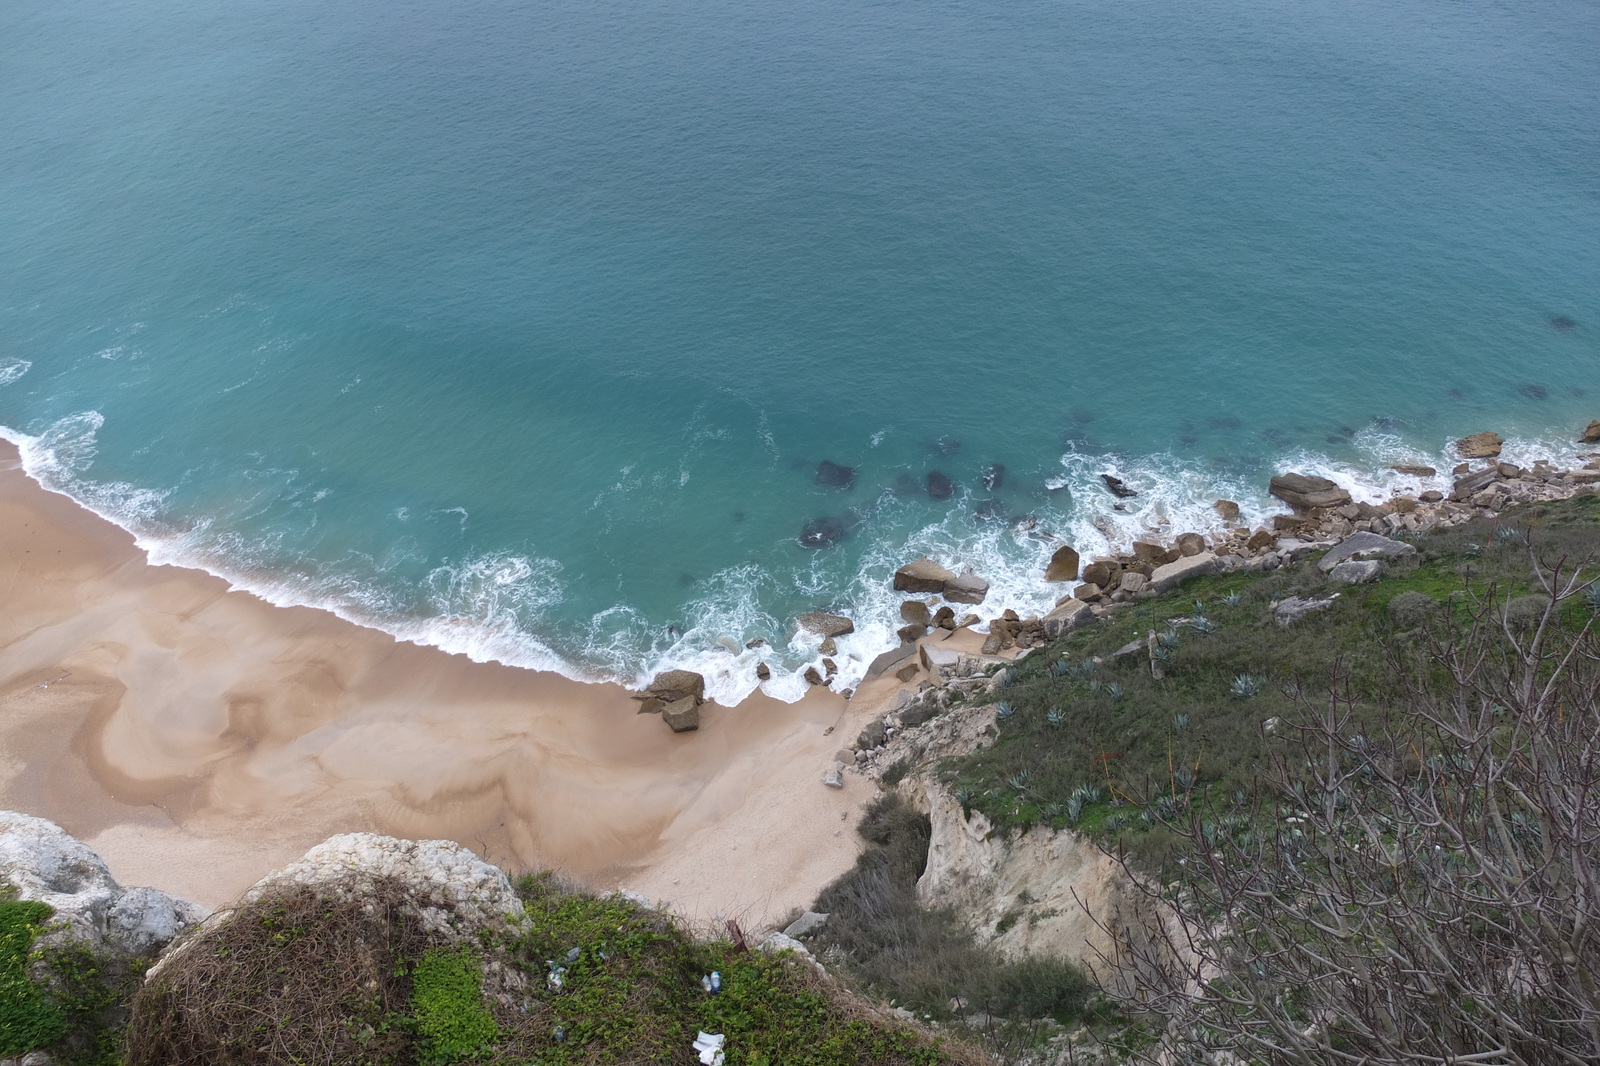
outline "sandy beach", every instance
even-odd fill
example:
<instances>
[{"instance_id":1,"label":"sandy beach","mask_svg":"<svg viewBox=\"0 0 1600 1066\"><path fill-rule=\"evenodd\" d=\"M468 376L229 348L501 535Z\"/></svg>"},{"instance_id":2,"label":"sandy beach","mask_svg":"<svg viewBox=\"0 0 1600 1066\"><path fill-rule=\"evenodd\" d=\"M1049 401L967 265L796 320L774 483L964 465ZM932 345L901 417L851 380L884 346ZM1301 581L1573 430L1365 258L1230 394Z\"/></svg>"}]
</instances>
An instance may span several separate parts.
<instances>
[{"instance_id":1,"label":"sandy beach","mask_svg":"<svg viewBox=\"0 0 1600 1066\"><path fill-rule=\"evenodd\" d=\"M778 920L849 866L857 852L855 816L874 792L870 781L849 774L842 792L819 784L836 751L894 690L887 678L864 688L852 703L820 688L795 705L756 695L735 708L704 706L700 731L676 736L615 686L586 684L410 645L312 608L277 608L202 571L149 564L128 533L26 477L11 444L0 444L0 806L52 819L99 851L122 883L151 885L214 907L332 833L357 830L457 840L508 869L554 868L600 888L631 888L697 919L737 917L750 929Z\"/></svg>"}]
</instances>

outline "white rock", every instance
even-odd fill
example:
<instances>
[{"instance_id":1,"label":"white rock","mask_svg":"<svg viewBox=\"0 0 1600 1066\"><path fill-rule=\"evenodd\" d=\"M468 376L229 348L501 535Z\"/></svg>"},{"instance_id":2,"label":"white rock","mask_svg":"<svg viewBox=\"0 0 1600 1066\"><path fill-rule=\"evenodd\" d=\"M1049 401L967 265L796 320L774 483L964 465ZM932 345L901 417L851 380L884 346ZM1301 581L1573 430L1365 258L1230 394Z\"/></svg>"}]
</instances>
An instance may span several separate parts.
<instances>
[{"instance_id":1,"label":"white rock","mask_svg":"<svg viewBox=\"0 0 1600 1066\"><path fill-rule=\"evenodd\" d=\"M0 811L0 881L14 885L21 899L42 901L53 908L52 928L41 938L44 943L84 942L92 947L120 954L153 954L184 930L200 922L209 912L204 908L151 888L123 889L112 876L102 858L51 821L16 812Z\"/></svg>"}]
</instances>

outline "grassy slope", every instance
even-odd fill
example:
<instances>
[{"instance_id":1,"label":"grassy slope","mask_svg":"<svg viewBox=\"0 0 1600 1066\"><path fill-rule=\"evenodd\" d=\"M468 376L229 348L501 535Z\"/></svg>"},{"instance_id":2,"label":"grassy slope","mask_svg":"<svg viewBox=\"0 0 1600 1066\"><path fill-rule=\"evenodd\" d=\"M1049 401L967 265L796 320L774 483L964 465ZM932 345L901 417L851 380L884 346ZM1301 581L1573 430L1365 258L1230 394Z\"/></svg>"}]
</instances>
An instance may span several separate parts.
<instances>
[{"instance_id":1,"label":"grassy slope","mask_svg":"<svg viewBox=\"0 0 1600 1066\"><path fill-rule=\"evenodd\" d=\"M1326 691L1336 673L1368 707L1399 696L1392 656L1424 669L1414 632L1423 617L1466 608L1461 593L1493 591L1499 601L1533 594L1527 535L1542 559L1581 562L1600 546L1600 496L1518 508L1501 517L1414 539L1418 555L1392 563L1381 581L1361 586L1332 586L1309 559L1273 573L1241 572L1197 579L1171 594L1141 603L1025 659L1001 695L1010 708L993 747L946 763L940 770L962 800L1001 827L1076 826L1156 862L1170 845L1154 816L1163 796L1193 788L1208 791L1216 804L1245 806L1272 739L1263 728L1265 720L1291 714L1291 690ZM1283 630L1274 623L1270 603L1285 596L1340 591L1336 604ZM1153 632L1170 637L1161 681L1153 678L1144 651L1115 660L1112 652ZM1203 614L1211 631L1173 622ZM1574 622L1589 609L1575 602L1569 609Z\"/></svg>"}]
</instances>

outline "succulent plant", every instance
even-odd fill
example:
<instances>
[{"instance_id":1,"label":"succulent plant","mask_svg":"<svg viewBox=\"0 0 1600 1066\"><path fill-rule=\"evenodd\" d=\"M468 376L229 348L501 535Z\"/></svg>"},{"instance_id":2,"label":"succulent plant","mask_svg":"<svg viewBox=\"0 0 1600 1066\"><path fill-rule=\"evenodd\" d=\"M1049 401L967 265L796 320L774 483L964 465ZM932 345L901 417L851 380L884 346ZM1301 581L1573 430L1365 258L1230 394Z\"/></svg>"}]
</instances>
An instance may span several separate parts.
<instances>
[{"instance_id":1,"label":"succulent plant","mask_svg":"<svg viewBox=\"0 0 1600 1066\"><path fill-rule=\"evenodd\" d=\"M996 718L1001 721L1007 721L1011 719L1015 716L1016 712L1014 705L1008 701L1001 701L996 704Z\"/></svg>"},{"instance_id":2,"label":"succulent plant","mask_svg":"<svg viewBox=\"0 0 1600 1066\"><path fill-rule=\"evenodd\" d=\"M1047 713L1046 718L1047 724L1054 728L1058 728L1062 726L1067 718L1062 708L1054 708Z\"/></svg>"},{"instance_id":3,"label":"succulent plant","mask_svg":"<svg viewBox=\"0 0 1600 1066\"><path fill-rule=\"evenodd\" d=\"M1175 732L1182 734L1188 732L1190 727L1190 718L1188 714L1181 713L1174 715L1173 723Z\"/></svg>"},{"instance_id":4,"label":"succulent plant","mask_svg":"<svg viewBox=\"0 0 1600 1066\"><path fill-rule=\"evenodd\" d=\"M1265 687L1266 683L1264 679L1248 674L1240 674L1235 676L1230 686L1230 691L1237 699L1248 699L1254 697Z\"/></svg>"}]
</instances>

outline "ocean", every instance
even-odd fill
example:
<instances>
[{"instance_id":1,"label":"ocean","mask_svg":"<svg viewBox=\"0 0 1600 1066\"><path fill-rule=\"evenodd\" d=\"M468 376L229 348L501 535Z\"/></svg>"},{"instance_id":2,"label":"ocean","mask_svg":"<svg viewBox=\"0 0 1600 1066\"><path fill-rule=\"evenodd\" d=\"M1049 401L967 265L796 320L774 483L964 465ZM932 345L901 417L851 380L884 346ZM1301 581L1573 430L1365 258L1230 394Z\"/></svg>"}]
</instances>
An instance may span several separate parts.
<instances>
[{"instance_id":1,"label":"ocean","mask_svg":"<svg viewBox=\"0 0 1600 1066\"><path fill-rule=\"evenodd\" d=\"M791 630L796 612L833 608L857 620L838 657L845 686L897 638L890 571L922 553L977 570L995 586L981 613L1047 609L1061 590L1039 580L1059 536L1089 555L1150 532L1216 528L1212 499L1233 498L1255 519L1273 512L1265 482L1280 469L1327 473L1367 498L1422 484L1383 469L1396 461L1449 466L1448 441L1485 428L1504 434L1512 457L1565 456L1600 404L1600 10L1589 0L1526 5L1494 0L1026 0L995 6L939 0L635 0L274 0L8 0L0 19L0 416L34 476L132 530L154 560L206 568L277 603L315 604L413 641L577 678L634 682L665 666L702 669L715 699L736 703L769 661L771 694L798 699L817 641ZM1141 493L1116 512L1102 474L1118 475ZM820 481L824 460L853 470ZM831 543L802 545L808 523Z\"/></svg>"}]
</instances>

